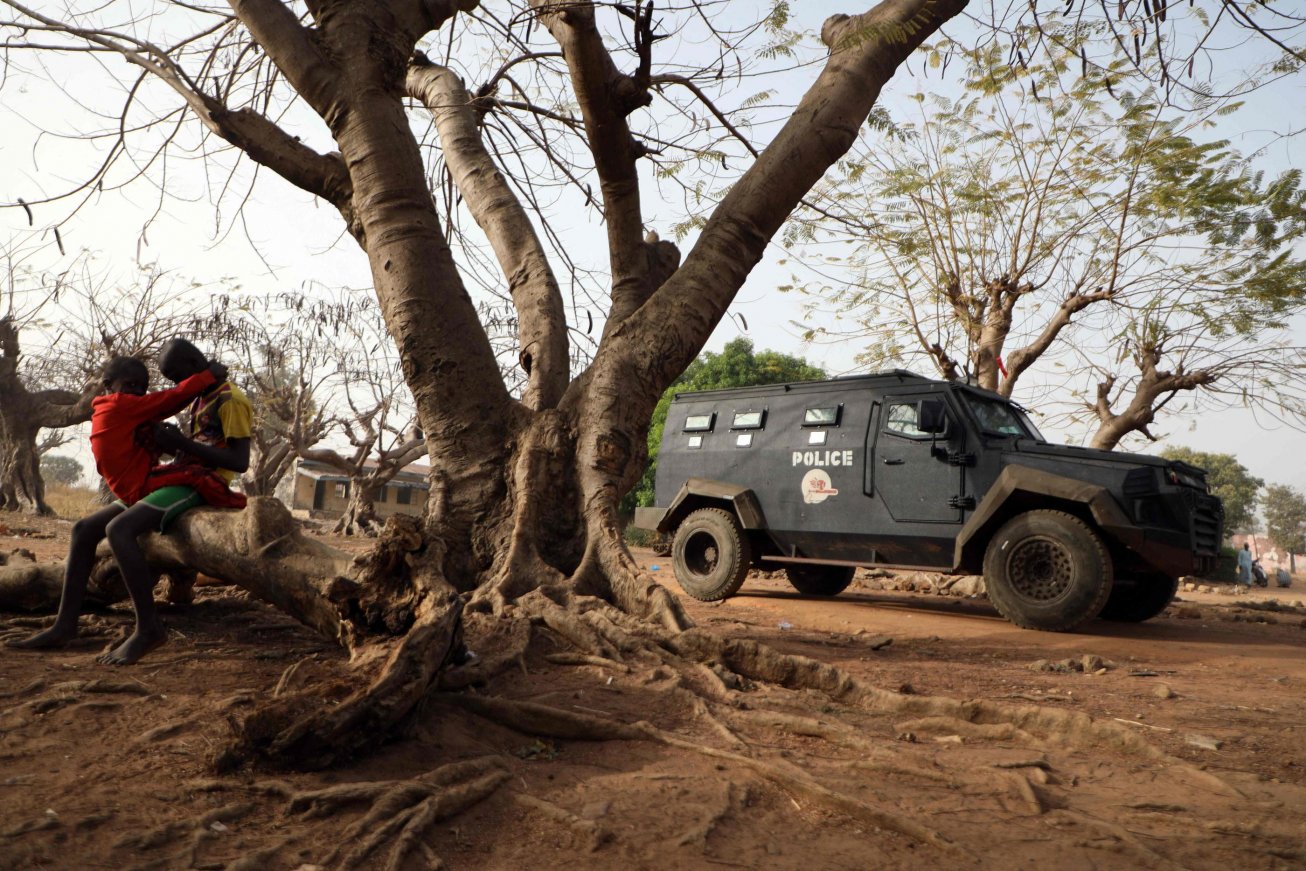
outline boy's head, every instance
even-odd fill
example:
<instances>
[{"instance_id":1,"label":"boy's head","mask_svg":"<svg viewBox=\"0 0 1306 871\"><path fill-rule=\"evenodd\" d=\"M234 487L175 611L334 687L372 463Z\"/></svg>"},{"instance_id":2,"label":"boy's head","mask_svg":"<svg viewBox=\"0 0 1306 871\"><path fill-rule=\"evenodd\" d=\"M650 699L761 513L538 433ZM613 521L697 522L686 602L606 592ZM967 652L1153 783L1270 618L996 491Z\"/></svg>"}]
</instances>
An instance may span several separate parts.
<instances>
[{"instance_id":1,"label":"boy's head","mask_svg":"<svg viewBox=\"0 0 1306 871\"><path fill-rule=\"evenodd\" d=\"M210 364L206 356L193 344L183 338L177 337L166 341L158 354L158 365L161 372L168 380L177 383L208 368Z\"/></svg>"},{"instance_id":2,"label":"boy's head","mask_svg":"<svg viewBox=\"0 0 1306 871\"><path fill-rule=\"evenodd\" d=\"M124 393L143 396L148 390L149 376L146 365L137 358L125 356L114 356L105 367L103 373L103 383L109 393Z\"/></svg>"}]
</instances>

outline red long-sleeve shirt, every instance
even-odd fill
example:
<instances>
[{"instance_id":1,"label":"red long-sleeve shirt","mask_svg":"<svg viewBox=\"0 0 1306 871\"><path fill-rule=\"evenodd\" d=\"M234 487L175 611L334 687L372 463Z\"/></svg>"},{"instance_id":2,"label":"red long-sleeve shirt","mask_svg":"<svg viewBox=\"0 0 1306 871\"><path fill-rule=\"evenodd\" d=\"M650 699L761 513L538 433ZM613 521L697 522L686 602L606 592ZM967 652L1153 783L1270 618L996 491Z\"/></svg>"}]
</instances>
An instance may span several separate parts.
<instances>
[{"instance_id":1,"label":"red long-sleeve shirt","mask_svg":"<svg viewBox=\"0 0 1306 871\"><path fill-rule=\"evenodd\" d=\"M164 419L182 410L193 399L217 383L214 375L206 369L170 389L141 395L115 393L97 397L93 401L90 440L98 471L115 496L130 506L144 497L147 475L160 457L149 432L137 433L143 424Z\"/></svg>"}]
</instances>

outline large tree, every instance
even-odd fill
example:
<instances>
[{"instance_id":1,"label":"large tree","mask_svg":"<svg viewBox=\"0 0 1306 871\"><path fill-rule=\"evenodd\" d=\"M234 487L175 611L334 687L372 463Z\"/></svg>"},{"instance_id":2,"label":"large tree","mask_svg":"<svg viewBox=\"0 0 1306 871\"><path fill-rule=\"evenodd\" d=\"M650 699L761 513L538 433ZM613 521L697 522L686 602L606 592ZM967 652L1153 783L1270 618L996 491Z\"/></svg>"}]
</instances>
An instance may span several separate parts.
<instances>
[{"instance_id":1,"label":"large tree","mask_svg":"<svg viewBox=\"0 0 1306 871\"><path fill-rule=\"evenodd\" d=\"M1285 485L1268 485L1264 495L1264 512L1267 532L1272 542L1287 554L1292 571L1296 572L1295 555L1306 552L1306 495L1299 490Z\"/></svg>"},{"instance_id":2,"label":"large tree","mask_svg":"<svg viewBox=\"0 0 1306 871\"><path fill-rule=\"evenodd\" d=\"M20 343L20 324L7 316L0 319L0 510L48 514L52 512L45 500L44 483L41 476L38 437L42 428L64 428L89 420L94 389L72 390L56 388L30 388L22 370L23 355Z\"/></svg>"},{"instance_id":3,"label":"large tree","mask_svg":"<svg viewBox=\"0 0 1306 871\"><path fill-rule=\"evenodd\" d=\"M207 21L170 47L98 25L92 13L68 22L16 3L9 4L47 40L62 39L69 50L113 51L166 85L209 133L334 207L371 266L374 288L414 401L432 471L428 510L404 560L384 560L390 578L352 593L336 585L319 606L359 625L342 636L358 649L380 636L400 636L355 661L384 675L330 713L265 734L265 751L293 757L307 747L355 746L361 721L381 729L405 716L432 685L450 643L465 592L474 608L548 618L586 597L675 632L690 626L674 597L640 573L621 542L618 502L643 471L648 421L661 393L696 356L768 243L803 195L851 144L886 80L919 43L964 7L964 0L890 0L863 14L832 17L821 32L829 53L824 69L772 141L710 214L683 264L674 246L645 235L638 162L657 147L630 122L664 89L700 88L679 75L661 79L651 69L660 35L649 6L630 15L630 73L600 30L605 11L591 4L534 0L500 32L507 68L526 62L571 92L548 108L496 96L506 73L472 89L422 47L459 12L477 10L476 1L311 3L306 20L274 0L233 0L231 14L192 12ZM610 302L593 363L573 378L564 299L538 230L486 145L491 116L518 110L575 131L591 165L608 248ZM494 251L518 316L520 367L528 378L519 398L506 389L492 344L449 247L413 127L415 106L429 114L448 176ZM337 151L315 150L265 112L266 96L249 99L255 81L287 88L325 123ZM321 580L277 598L310 600L333 573L325 563ZM556 43L552 51L522 41L535 23Z\"/></svg>"},{"instance_id":4,"label":"large tree","mask_svg":"<svg viewBox=\"0 0 1306 871\"><path fill-rule=\"evenodd\" d=\"M847 159L824 189L822 227L850 237L853 278L847 285L816 294L832 302L848 332L867 344L860 358L875 366L916 356L927 359L943 378L957 378L1091 424L1093 447L1109 449L1134 432L1152 438L1149 426L1161 415L1250 404L1289 419L1306 420L1306 353L1284 328L1289 318L1306 310L1306 260L1298 250L1306 233L1306 196L1298 169L1267 179L1225 141L1202 141L1204 125L1237 105L1212 98L1186 114L1164 104L1162 88L1122 84L1109 91L1058 54L1014 65L999 45L970 48L946 41L929 46L929 60L950 57L965 79L958 99L917 93L918 120L883 127L884 136Z\"/></svg>"},{"instance_id":5,"label":"large tree","mask_svg":"<svg viewBox=\"0 0 1306 871\"><path fill-rule=\"evenodd\" d=\"M353 560L301 535L273 500L255 499L243 514L194 512L148 545L156 567L184 566L241 584L349 648L356 692L324 699L325 688L283 695L241 723L238 742L217 759L221 768L252 756L301 765L323 765L373 746L441 687L461 687L512 664L539 625L587 655L667 662L710 682L721 673L832 693L844 704L898 705L900 698L856 683L837 669L693 629L672 595L640 572L621 542L617 502L643 471L648 423L660 395L698 354L782 223L827 169L851 146L886 82L916 47L965 6L965 0L886 0L868 11L828 18L820 35L828 51L812 85L719 202L689 201L700 228L687 256L645 231L640 161L678 148L641 109L673 93L699 94L722 76L716 57L700 77L654 71L663 30L649 5L603 7L589 2L533 0L490 15L476 0L309 0L305 13L275 0L232 0L230 13L177 3L167 16L124 25L136 8L101 7L71 21L7 0L23 21L9 33L9 51L114 52L173 94L168 124L194 117L206 133L334 208L370 266L374 288L415 404L431 467L431 495L421 523L396 520L375 548ZM521 141L548 144L544 156L563 177L583 176L580 188L602 212L610 293L592 363L573 374L566 301L542 241L559 229L536 224L507 178L515 155L496 160L492 133L516 120ZM518 363L526 381L519 397L506 388L496 351L451 249L417 132L428 112L448 183L475 220L493 252L516 314ZM363 789L350 795L379 800L377 839L399 831L397 851L411 846L432 821L490 792L504 779L482 768L436 771L421 789ZM534 734L671 740L662 731L469 694L456 703ZM469 88L456 73L455 49L475 54L475 29L493 30L497 52L482 83ZM447 670L460 624L487 644L482 662ZM869 808L860 818L935 844L933 834L895 814ZM58 570L31 566L3 574L32 586L57 583ZM714 105L682 115L695 130L706 116L734 135L742 130ZM865 808L791 775L787 781L830 806ZM298 134L308 110L327 126L331 145L314 149L312 127ZM692 151L720 164L740 157L701 143ZM997 715L1041 730L1045 722L1005 710ZM558 87L558 96L542 105L531 83ZM989 717L990 712L945 705L954 716ZM186 33L164 33L194 15L202 20ZM708 4L690 4L688 18L709 13ZM139 132L149 124L135 118L120 129Z\"/></svg>"}]
</instances>

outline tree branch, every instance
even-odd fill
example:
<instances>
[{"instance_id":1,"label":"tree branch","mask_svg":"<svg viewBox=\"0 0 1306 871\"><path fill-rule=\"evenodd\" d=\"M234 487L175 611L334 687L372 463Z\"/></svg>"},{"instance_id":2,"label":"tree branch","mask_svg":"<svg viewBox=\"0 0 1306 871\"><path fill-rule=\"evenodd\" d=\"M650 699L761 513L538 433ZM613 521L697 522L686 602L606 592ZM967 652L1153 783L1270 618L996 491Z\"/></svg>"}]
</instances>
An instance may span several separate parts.
<instances>
[{"instance_id":1,"label":"tree branch","mask_svg":"<svg viewBox=\"0 0 1306 871\"><path fill-rule=\"evenodd\" d=\"M966 0L888 0L860 16L835 16L826 21L821 37L832 50L826 66L770 146L736 184L713 213L684 264L627 323L630 341L618 353L631 355L631 363L665 385L694 358L787 216L834 162L847 152L886 82L912 51L948 20L965 8Z\"/></svg>"},{"instance_id":2,"label":"tree branch","mask_svg":"<svg viewBox=\"0 0 1306 871\"><path fill-rule=\"evenodd\" d=\"M407 79L408 94L422 102L434 118L443 156L457 187L477 223L486 234L506 278L519 323L519 363L529 379L521 401L528 407L536 410L555 407L570 380L570 363L565 311L561 291L534 226L483 144L474 100L454 73L419 56L410 64Z\"/></svg>"},{"instance_id":3,"label":"tree branch","mask_svg":"<svg viewBox=\"0 0 1306 871\"><path fill-rule=\"evenodd\" d=\"M278 0L229 0L231 8L263 50L296 90L320 116L327 120L339 110L337 101L342 84L339 71L320 48L313 36L313 31L303 26L289 7Z\"/></svg>"},{"instance_id":4,"label":"tree branch","mask_svg":"<svg viewBox=\"0 0 1306 871\"><path fill-rule=\"evenodd\" d=\"M1110 300L1114 295L1112 291L1100 288L1092 293L1073 292L1065 298L1034 341L1010 354L1006 362L1008 374L1002 385L1001 395L1010 396L1020 375L1045 353L1064 329L1069 326L1074 315L1096 302Z\"/></svg>"},{"instance_id":5,"label":"tree branch","mask_svg":"<svg viewBox=\"0 0 1306 871\"><path fill-rule=\"evenodd\" d=\"M649 286L646 256L643 249L643 223L636 161L644 153L629 129L627 114L651 102L648 85L618 71L596 25L593 3L568 0L530 0L530 4L563 51L600 183L607 228L610 267L612 274L611 305L604 331L605 338L644 303L656 288Z\"/></svg>"}]
</instances>

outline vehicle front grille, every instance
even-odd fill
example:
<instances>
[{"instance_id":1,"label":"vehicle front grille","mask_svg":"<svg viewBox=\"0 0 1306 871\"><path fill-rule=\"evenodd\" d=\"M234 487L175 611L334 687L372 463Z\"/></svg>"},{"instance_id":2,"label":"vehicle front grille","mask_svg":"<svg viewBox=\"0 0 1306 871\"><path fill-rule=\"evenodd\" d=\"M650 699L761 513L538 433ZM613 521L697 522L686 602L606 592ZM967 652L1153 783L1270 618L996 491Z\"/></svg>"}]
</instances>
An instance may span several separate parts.
<instances>
[{"instance_id":1,"label":"vehicle front grille","mask_svg":"<svg viewBox=\"0 0 1306 871\"><path fill-rule=\"evenodd\" d=\"M1222 503L1217 497L1202 494L1197 499L1193 509L1194 550L1199 555L1218 555L1222 535L1223 511Z\"/></svg>"}]
</instances>

